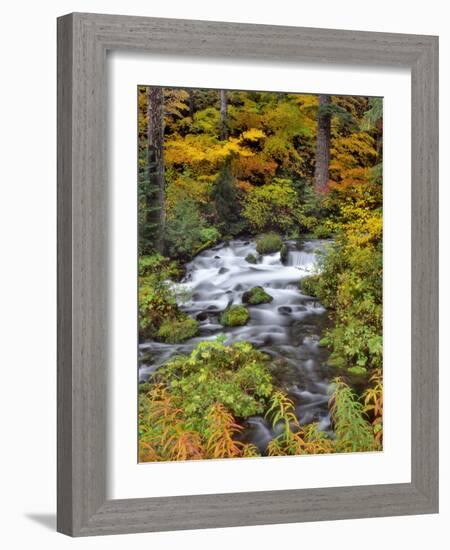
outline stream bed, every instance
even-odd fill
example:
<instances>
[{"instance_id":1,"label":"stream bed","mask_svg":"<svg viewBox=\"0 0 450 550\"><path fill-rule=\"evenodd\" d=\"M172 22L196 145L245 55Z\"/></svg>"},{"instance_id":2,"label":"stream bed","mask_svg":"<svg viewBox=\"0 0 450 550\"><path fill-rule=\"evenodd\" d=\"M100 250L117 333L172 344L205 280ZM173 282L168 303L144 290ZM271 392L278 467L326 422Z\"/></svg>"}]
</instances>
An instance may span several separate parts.
<instances>
[{"instance_id":1,"label":"stream bed","mask_svg":"<svg viewBox=\"0 0 450 550\"><path fill-rule=\"evenodd\" d=\"M186 267L186 275L177 288L186 290L189 298L180 305L182 309L200 323L199 335L180 344L166 344L153 341L141 342L139 346L139 380L144 383L148 376L174 355L190 353L201 340L214 339L221 334L225 335L227 344L243 340L247 341L273 358L276 367L273 373L276 383L295 403L297 416L301 425L318 421L320 430L331 432L328 408L330 380L333 374L327 364L329 352L318 345L324 330L329 322L326 310L316 299L302 294L298 287L300 279L315 272L318 252L324 250L327 240L306 240L299 246L293 241L286 242L288 249L287 261L282 263L278 252L260 257L257 264L250 264L245 259L248 254L256 254L256 244L254 240L234 240L204 251L195 257ZM247 325L239 327L224 327L219 324L219 315L229 304L242 304L242 294L254 286L262 286L273 298L273 302L249 307L250 319ZM244 425L243 440L255 444L263 454L269 442L278 434L262 416L246 418Z\"/></svg>"}]
</instances>

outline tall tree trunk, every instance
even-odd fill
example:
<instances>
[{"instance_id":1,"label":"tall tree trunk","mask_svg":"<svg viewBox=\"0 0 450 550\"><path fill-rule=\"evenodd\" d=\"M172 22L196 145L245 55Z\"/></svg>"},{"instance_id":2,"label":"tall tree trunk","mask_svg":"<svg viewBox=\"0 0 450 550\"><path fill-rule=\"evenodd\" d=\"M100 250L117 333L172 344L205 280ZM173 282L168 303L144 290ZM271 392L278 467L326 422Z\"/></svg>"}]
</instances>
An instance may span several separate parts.
<instances>
[{"instance_id":1,"label":"tall tree trunk","mask_svg":"<svg viewBox=\"0 0 450 550\"><path fill-rule=\"evenodd\" d=\"M331 97L327 95L319 95L319 100L317 130L317 146L316 151L315 178L315 189L319 192L326 192L328 186L329 176L330 147L331 133L331 114L327 112L326 107L331 104Z\"/></svg>"},{"instance_id":2,"label":"tall tree trunk","mask_svg":"<svg viewBox=\"0 0 450 550\"><path fill-rule=\"evenodd\" d=\"M227 107L227 90L220 90L220 139L223 140L227 139L228 135Z\"/></svg>"},{"instance_id":3,"label":"tall tree trunk","mask_svg":"<svg viewBox=\"0 0 450 550\"><path fill-rule=\"evenodd\" d=\"M164 101L163 88L159 87L148 87L148 157L149 179L149 190L147 194L147 208L149 225L153 225L156 229L155 247L160 253L164 253L165 229L165 191L164 168L164 156L163 152L164 138Z\"/></svg>"},{"instance_id":4,"label":"tall tree trunk","mask_svg":"<svg viewBox=\"0 0 450 550\"><path fill-rule=\"evenodd\" d=\"M192 118L194 114L194 94L193 89L188 89L188 98L189 116Z\"/></svg>"}]
</instances>

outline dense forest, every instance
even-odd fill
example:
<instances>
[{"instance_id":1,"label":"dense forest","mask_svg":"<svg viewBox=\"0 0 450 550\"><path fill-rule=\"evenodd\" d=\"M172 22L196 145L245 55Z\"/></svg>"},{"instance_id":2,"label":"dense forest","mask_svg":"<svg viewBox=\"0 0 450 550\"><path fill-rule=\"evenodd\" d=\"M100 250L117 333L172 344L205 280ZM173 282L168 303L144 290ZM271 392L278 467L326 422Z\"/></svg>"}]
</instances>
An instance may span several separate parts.
<instances>
[{"instance_id":1,"label":"dense forest","mask_svg":"<svg viewBox=\"0 0 450 550\"><path fill-rule=\"evenodd\" d=\"M381 450L382 442L382 98L200 89L182 89L139 86L138 91L139 312L139 336L146 362L156 359L150 352L155 349L166 354L156 369L151 369L139 388L139 455L141 461L176 460ZM300 346L292 335L313 323L311 311L320 322L318 350L329 380L326 410L329 426L301 416L302 404L279 381L279 372L309 361L291 349ZM291 277L283 287L269 276L262 285L238 284L223 291L232 297L221 308L192 309L192 300L202 303L215 293L213 273L230 277L239 264L242 282L267 272ZM282 321L292 313L285 332L291 340L270 346L247 339L243 328L269 318L276 304ZM245 438L247 424L257 416L272 427L270 441L262 447ZM293 251L310 250L304 247L315 246L317 262L303 273L292 263ZM199 265L208 278L195 297L189 283L198 276ZM286 305L277 296L292 296L292 288L296 289L292 304ZM167 356L169 347L177 352Z\"/></svg>"}]
</instances>

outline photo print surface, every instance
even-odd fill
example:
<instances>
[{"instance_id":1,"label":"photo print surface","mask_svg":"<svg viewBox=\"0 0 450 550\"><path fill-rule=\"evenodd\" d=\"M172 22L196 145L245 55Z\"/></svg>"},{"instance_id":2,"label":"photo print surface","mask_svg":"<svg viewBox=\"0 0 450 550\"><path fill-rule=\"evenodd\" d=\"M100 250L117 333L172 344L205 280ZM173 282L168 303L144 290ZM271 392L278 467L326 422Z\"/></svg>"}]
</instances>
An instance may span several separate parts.
<instances>
[{"instance_id":1,"label":"photo print surface","mask_svg":"<svg viewBox=\"0 0 450 550\"><path fill-rule=\"evenodd\" d=\"M377 97L139 86L137 92L138 139L139 333L138 367L139 417L138 436L139 462L175 461L381 451L383 447L382 214L383 100Z\"/></svg>"}]
</instances>

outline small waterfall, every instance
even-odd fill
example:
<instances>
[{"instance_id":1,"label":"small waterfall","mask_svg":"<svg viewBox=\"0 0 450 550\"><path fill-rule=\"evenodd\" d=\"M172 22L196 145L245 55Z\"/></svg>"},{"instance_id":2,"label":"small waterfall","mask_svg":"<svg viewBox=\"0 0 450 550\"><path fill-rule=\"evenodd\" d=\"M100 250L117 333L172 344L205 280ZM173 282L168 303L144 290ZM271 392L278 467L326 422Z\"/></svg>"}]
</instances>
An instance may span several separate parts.
<instances>
[{"instance_id":1,"label":"small waterfall","mask_svg":"<svg viewBox=\"0 0 450 550\"><path fill-rule=\"evenodd\" d=\"M312 269L316 263L316 256L314 252L309 252L302 250L290 250L288 254L287 263L288 266L294 266L299 268L308 269Z\"/></svg>"}]
</instances>

